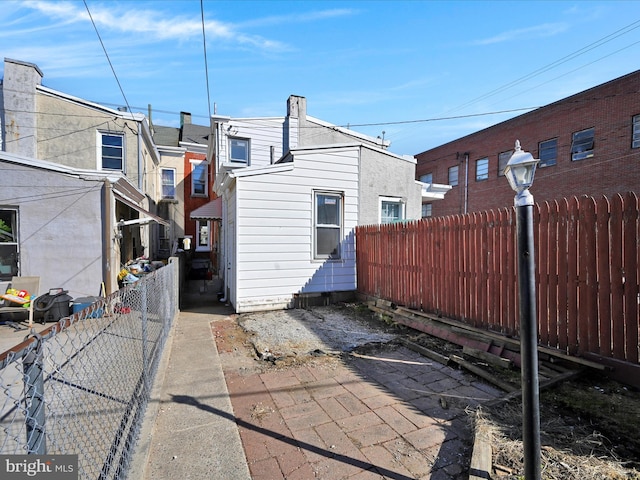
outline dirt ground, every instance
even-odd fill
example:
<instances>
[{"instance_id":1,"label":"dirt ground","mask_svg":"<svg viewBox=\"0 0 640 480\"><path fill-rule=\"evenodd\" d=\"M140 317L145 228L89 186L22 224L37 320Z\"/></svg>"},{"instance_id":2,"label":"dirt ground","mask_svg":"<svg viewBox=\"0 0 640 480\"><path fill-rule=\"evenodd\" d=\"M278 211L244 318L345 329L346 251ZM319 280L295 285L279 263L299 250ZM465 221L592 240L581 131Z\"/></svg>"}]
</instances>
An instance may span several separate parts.
<instances>
[{"instance_id":1,"label":"dirt ground","mask_svg":"<svg viewBox=\"0 0 640 480\"><path fill-rule=\"evenodd\" d=\"M632 388L606 378L599 372L588 372L576 379L542 391L540 398L541 422L541 466L543 479L583 480L596 479L640 479L640 392ZM453 353L463 356L459 347L405 327L397 326L373 313L365 305L353 303L286 311L289 318L275 323L266 312L239 315L237 321L243 330L234 341L253 350L254 359L247 359L247 368L281 368L306 362L318 363L376 345L397 342L403 337L447 356ZM477 427L490 432L493 452L493 479L514 480L523 478L522 444L521 439L522 409L520 401L510 401L469 413ZM519 372L508 371L497 374L519 377Z\"/></svg>"}]
</instances>

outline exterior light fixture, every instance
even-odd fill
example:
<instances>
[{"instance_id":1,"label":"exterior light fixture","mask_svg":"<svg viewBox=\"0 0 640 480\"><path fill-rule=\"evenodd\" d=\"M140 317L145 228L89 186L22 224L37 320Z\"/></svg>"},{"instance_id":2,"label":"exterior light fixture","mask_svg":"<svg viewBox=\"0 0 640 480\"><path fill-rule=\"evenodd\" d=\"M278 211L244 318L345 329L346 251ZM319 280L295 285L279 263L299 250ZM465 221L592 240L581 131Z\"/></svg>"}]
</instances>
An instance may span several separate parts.
<instances>
[{"instance_id":1,"label":"exterior light fixture","mask_svg":"<svg viewBox=\"0 0 640 480\"><path fill-rule=\"evenodd\" d=\"M528 200L533 206L533 199L528 190L533 183L535 172L539 159L535 159L531 153L522 151L520 141L516 139L515 146L515 150L508 162L505 168L504 173L511 187L517 193L515 205L520 205L519 201ZM523 197L521 200L517 197Z\"/></svg>"},{"instance_id":2,"label":"exterior light fixture","mask_svg":"<svg viewBox=\"0 0 640 480\"><path fill-rule=\"evenodd\" d=\"M534 253L533 210L534 206L533 197L528 189L532 185L536 167L539 160L534 158L530 153L521 150L520 142L516 140L515 149L504 171L512 189L516 192L514 203L516 210L518 280L518 295L521 353L521 376L523 421L524 479L529 480L541 480L540 456L540 422L537 325L535 269Z\"/></svg>"}]
</instances>

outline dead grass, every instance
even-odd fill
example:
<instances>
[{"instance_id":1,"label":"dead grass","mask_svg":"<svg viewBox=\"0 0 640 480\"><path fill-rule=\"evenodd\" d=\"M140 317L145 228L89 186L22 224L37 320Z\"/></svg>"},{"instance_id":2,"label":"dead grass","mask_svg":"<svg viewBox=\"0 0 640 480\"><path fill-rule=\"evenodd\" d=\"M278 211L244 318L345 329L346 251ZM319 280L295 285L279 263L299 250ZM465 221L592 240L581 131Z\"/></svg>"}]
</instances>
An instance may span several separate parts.
<instances>
[{"instance_id":1,"label":"dead grass","mask_svg":"<svg viewBox=\"0 0 640 480\"><path fill-rule=\"evenodd\" d=\"M541 394L540 406L541 414L541 470L543 479L581 480L600 479L620 480L625 479L640 479L640 394L612 381L592 375L567 383ZM476 428L490 433L494 466L493 479L512 480L523 478L522 407L520 401L501 404L492 408L478 410L474 415Z\"/></svg>"}]
</instances>

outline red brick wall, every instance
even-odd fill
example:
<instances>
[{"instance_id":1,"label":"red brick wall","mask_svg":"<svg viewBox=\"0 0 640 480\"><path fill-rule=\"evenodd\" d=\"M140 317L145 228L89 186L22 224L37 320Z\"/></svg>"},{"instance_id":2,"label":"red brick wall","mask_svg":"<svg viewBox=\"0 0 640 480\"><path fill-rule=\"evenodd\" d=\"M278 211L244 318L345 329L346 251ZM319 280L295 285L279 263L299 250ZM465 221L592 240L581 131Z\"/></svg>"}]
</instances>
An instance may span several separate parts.
<instances>
[{"instance_id":1,"label":"red brick wall","mask_svg":"<svg viewBox=\"0 0 640 480\"><path fill-rule=\"evenodd\" d=\"M195 242L196 237L195 234L196 222L190 219L190 213L199 207L209 202L213 198L212 187L211 168L209 168L209 178L208 191L209 195L205 197L193 197L191 194L191 174L192 166L190 160L205 160L207 155L186 151L184 158L184 168L185 176L183 184L184 184L184 202L185 224L185 235L192 235Z\"/></svg>"},{"instance_id":2,"label":"red brick wall","mask_svg":"<svg viewBox=\"0 0 640 480\"><path fill-rule=\"evenodd\" d=\"M538 158L538 142L558 137L557 164L537 169L532 192L536 203L582 194L595 196L630 191L640 192L640 148L632 149L632 117L640 113L640 70L554 103L417 155L417 177L432 172L434 183L448 184L448 167L459 164L459 184L447 193L444 200L432 202L432 216L438 216L464 213L465 173L465 151L469 154L468 167L467 212L513 206L514 193L503 176L498 176L498 154L513 149L516 138L520 140L522 148ZM594 127L594 157L571 162L570 150L573 132ZM489 179L482 181L475 181L475 161L485 157L489 158Z\"/></svg>"}]
</instances>

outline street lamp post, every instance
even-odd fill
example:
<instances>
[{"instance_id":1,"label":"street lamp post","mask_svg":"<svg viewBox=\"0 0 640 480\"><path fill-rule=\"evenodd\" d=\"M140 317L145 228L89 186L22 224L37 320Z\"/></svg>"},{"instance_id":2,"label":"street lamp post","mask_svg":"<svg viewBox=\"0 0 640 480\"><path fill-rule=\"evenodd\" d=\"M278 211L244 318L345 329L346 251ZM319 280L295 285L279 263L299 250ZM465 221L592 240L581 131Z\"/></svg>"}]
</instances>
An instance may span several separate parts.
<instances>
[{"instance_id":1,"label":"street lamp post","mask_svg":"<svg viewBox=\"0 0 640 480\"><path fill-rule=\"evenodd\" d=\"M521 346L521 377L523 410L523 439L525 480L537 480L541 479L540 458L540 420L539 399L536 297L533 228L533 197L528 189L532 185L536 167L539 160L534 158L530 153L522 151L519 140L516 140L515 149L504 171L511 188L516 192L514 203L516 210L518 270L519 310Z\"/></svg>"}]
</instances>

